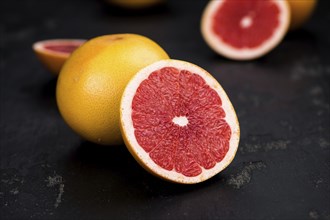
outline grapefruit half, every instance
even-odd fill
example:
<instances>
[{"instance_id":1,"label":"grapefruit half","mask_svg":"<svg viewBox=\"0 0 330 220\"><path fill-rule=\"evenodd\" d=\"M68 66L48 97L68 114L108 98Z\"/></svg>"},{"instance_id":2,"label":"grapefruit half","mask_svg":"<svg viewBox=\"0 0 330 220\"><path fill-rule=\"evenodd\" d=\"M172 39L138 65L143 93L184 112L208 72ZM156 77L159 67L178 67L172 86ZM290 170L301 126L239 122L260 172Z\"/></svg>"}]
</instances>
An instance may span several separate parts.
<instances>
[{"instance_id":1,"label":"grapefruit half","mask_svg":"<svg viewBox=\"0 0 330 220\"><path fill-rule=\"evenodd\" d=\"M83 44L86 40L80 39L51 39L53 40L49 40L39 41L33 44L33 49L35 53L39 59L49 71L56 75L59 73L64 63L75 49L76 49Z\"/></svg>"},{"instance_id":2,"label":"grapefruit half","mask_svg":"<svg viewBox=\"0 0 330 220\"><path fill-rule=\"evenodd\" d=\"M130 81L124 91L121 102L120 114L122 136L128 149L137 161L147 170L153 174L169 181L186 184L198 183L208 179L217 174L230 164L234 157L238 147L240 132L238 120L234 109L227 95L219 83L205 70L188 62L168 59L156 62L140 70Z\"/></svg>"},{"instance_id":3,"label":"grapefruit half","mask_svg":"<svg viewBox=\"0 0 330 220\"><path fill-rule=\"evenodd\" d=\"M287 32L290 22L290 9L287 1L277 0L220 0L218 1L210 1L203 12L201 23L201 29L202 35L208 45L217 53L228 58L238 60L249 60L261 57L269 52L279 44Z\"/></svg>"}]
</instances>

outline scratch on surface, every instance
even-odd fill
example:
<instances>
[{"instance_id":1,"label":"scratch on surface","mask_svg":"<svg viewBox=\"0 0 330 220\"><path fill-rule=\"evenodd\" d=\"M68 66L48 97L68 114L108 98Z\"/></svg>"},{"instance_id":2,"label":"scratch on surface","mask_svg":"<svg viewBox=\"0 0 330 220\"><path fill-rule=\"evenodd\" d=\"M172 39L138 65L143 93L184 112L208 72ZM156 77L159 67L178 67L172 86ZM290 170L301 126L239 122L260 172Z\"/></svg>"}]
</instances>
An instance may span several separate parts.
<instances>
[{"instance_id":1,"label":"scratch on surface","mask_svg":"<svg viewBox=\"0 0 330 220\"><path fill-rule=\"evenodd\" d=\"M246 165L245 165L241 171L234 175L231 175L229 179L227 180L227 184L235 188L235 189L239 189L250 182L252 177L252 172L255 170L260 170L267 167L266 166L265 163L261 161L257 161L259 162L250 162Z\"/></svg>"},{"instance_id":2,"label":"scratch on surface","mask_svg":"<svg viewBox=\"0 0 330 220\"><path fill-rule=\"evenodd\" d=\"M57 208L61 202L62 196L64 192L64 184L63 183L59 185L59 193L56 199L56 201L54 205L55 208Z\"/></svg>"},{"instance_id":3,"label":"scratch on surface","mask_svg":"<svg viewBox=\"0 0 330 220\"><path fill-rule=\"evenodd\" d=\"M52 177L50 176L46 179L47 185L48 187L52 187L58 185L59 187L59 192L56 199L54 206L56 209L62 201L62 197L64 192L64 183L62 176L58 175L56 175Z\"/></svg>"}]
</instances>

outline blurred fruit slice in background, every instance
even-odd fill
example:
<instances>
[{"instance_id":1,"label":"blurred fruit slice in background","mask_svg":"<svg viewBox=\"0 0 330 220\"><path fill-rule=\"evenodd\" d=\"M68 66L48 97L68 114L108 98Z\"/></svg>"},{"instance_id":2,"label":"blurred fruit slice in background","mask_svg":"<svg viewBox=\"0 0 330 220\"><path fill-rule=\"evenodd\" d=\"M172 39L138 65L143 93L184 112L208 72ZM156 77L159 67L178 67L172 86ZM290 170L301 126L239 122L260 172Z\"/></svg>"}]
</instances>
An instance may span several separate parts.
<instances>
[{"instance_id":1,"label":"blurred fruit slice in background","mask_svg":"<svg viewBox=\"0 0 330 220\"><path fill-rule=\"evenodd\" d=\"M290 6L291 11L291 15L290 30L294 30L299 28L303 26L303 25L311 16L316 7L317 4L317 0L287 0Z\"/></svg>"},{"instance_id":2,"label":"blurred fruit slice in background","mask_svg":"<svg viewBox=\"0 0 330 220\"><path fill-rule=\"evenodd\" d=\"M161 4L165 2L165 0L104 0L107 2L113 5L128 9L142 9L152 7Z\"/></svg>"},{"instance_id":3,"label":"blurred fruit slice in background","mask_svg":"<svg viewBox=\"0 0 330 220\"><path fill-rule=\"evenodd\" d=\"M243 1L237 0L223 0L221 1L210 1L204 10L201 21L201 32L207 44L217 53L230 59L239 60L249 60L258 58L266 54L276 47L281 42L288 30L290 22L290 10L289 5L286 1L278 0L247 0Z\"/></svg>"},{"instance_id":4,"label":"blurred fruit slice in background","mask_svg":"<svg viewBox=\"0 0 330 220\"><path fill-rule=\"evenodd\" d=\"M76 49L83 44L86 40L80 39L53 39L49 40L39 41L33 44L33 49L35 53L39 59L44 65L47 69L55 75L58 75L64 63L74 50Z\"/></svg>"}]
</instances>

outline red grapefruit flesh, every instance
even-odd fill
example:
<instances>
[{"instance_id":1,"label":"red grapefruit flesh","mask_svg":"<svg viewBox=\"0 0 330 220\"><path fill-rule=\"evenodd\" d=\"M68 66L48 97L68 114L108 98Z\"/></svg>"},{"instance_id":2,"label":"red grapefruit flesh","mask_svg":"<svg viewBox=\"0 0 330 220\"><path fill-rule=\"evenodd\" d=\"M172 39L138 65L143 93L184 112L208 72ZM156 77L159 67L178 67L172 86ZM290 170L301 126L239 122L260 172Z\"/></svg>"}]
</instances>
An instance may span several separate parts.
<instances>
[{"instance_id":1,"label":"red grapefruit flesh","mask_svg":"<svg viewBox=\"0 0 330 220\"><path fill-rule=\"evenodd\" d=\"M279 44L287 32L290 24L290 10L287 1L277 0L220 0L218 1L210 1L204 10L201 23L201 28L202 34L206 42L214 51L223 56L231 59L242 60L248 60L257 58L262 56L269 52Z\"/></svg>"},{"instance_id":2,"label":"red grapefruit flesh","mask_svg":"<svg viewBox=\"0 0 330 220\"><path fill-rule=\"evenodd\" d=\"M76 49L80 46L80 44L76 44L72 45L73 44L68 44L66 45L46 45L45 44L44 49L55 52L61 53L70 54Z\"/></svg>"},{"instance_id":3,"label":"red grapefruit flesh","mask_svg":"<svg viewBox=\"0 0 330 220\"><path fill-rule=\"evenodd\" d=\"M163 60L150 65L138 72L132 79L125 89L121 102L121 129L124 141L130 152L141 165L153 174L173 182L189 184L201 182L210 178L218 173L230 164L234 157L238 146L240 133L237 117L233 107L225 92L216 79L203 69L193 64L184 61L172 60Z\"/></svg>"},{"instance_id":4,"label":"red grapefruit flesh","mask_svg":"<svg viewBox=\"0 0 330 220\"><path fill-rule=\"evenodd\" d=\"M39 59L49 71L56 75L59 73L63 65L68 58L74 50L81 46L86 40L78 39L53 39L51 40L46 40L37 42L33 44L33 49Z\"/></svg>"}]
</instances>

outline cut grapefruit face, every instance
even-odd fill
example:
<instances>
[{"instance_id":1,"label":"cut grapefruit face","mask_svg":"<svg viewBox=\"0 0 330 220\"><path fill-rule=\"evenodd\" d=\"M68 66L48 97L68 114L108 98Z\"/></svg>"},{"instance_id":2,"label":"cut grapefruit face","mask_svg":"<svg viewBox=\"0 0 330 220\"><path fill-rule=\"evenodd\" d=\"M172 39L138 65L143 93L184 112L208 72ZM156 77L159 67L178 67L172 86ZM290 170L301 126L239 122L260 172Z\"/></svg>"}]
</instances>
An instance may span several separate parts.
<instances>
[{"instance_id":1,"label":"cut grapefruit face","mask_svg":"<svg viewBox=\"0 0 330 220\"><path fill-rule=\"evenodd\" d=\"M51 39L53 40L49 40L39 41L33 44L33 49L39 59L44 65L47 69L56 75L59 73L63 65L68 58L74 50L75 50L83 44L86 40L80 39Z\"/></svg>"},{"instance_id":2,"label":"cut grapefruit face","mask_svg":"<svg viewBox=\"0 0 330 220\"><path fill-rule=\"evenodd\" d=\"M290 22L290 9L287 1L277 0L220 0L216 1L210 1L203 12L201 23L201 30L203 37L208 45L217 53L228 58L238 60L249 60L261 57L269 52L279 44L284 37L288 30Z\"/></svg>"},{"instance_id":3,"label":"cut grapefruit face","mask_svg":"<svg viewBox=\"0 0 330 220\"><path fill-rule=\"evenodd\" d=\"M238 120L234 109L225 92L216 79L203 69L193 64L183 61L169 59L156 62L140 70L129 82L122 96L120 112L121 116L121 129L124 141L129 151L144 168L153 174L169 181L186 184L198 183L208 179L217 174L229 165L235 156L238 146L240 133Z\"/></svg>"}]
</instances>

